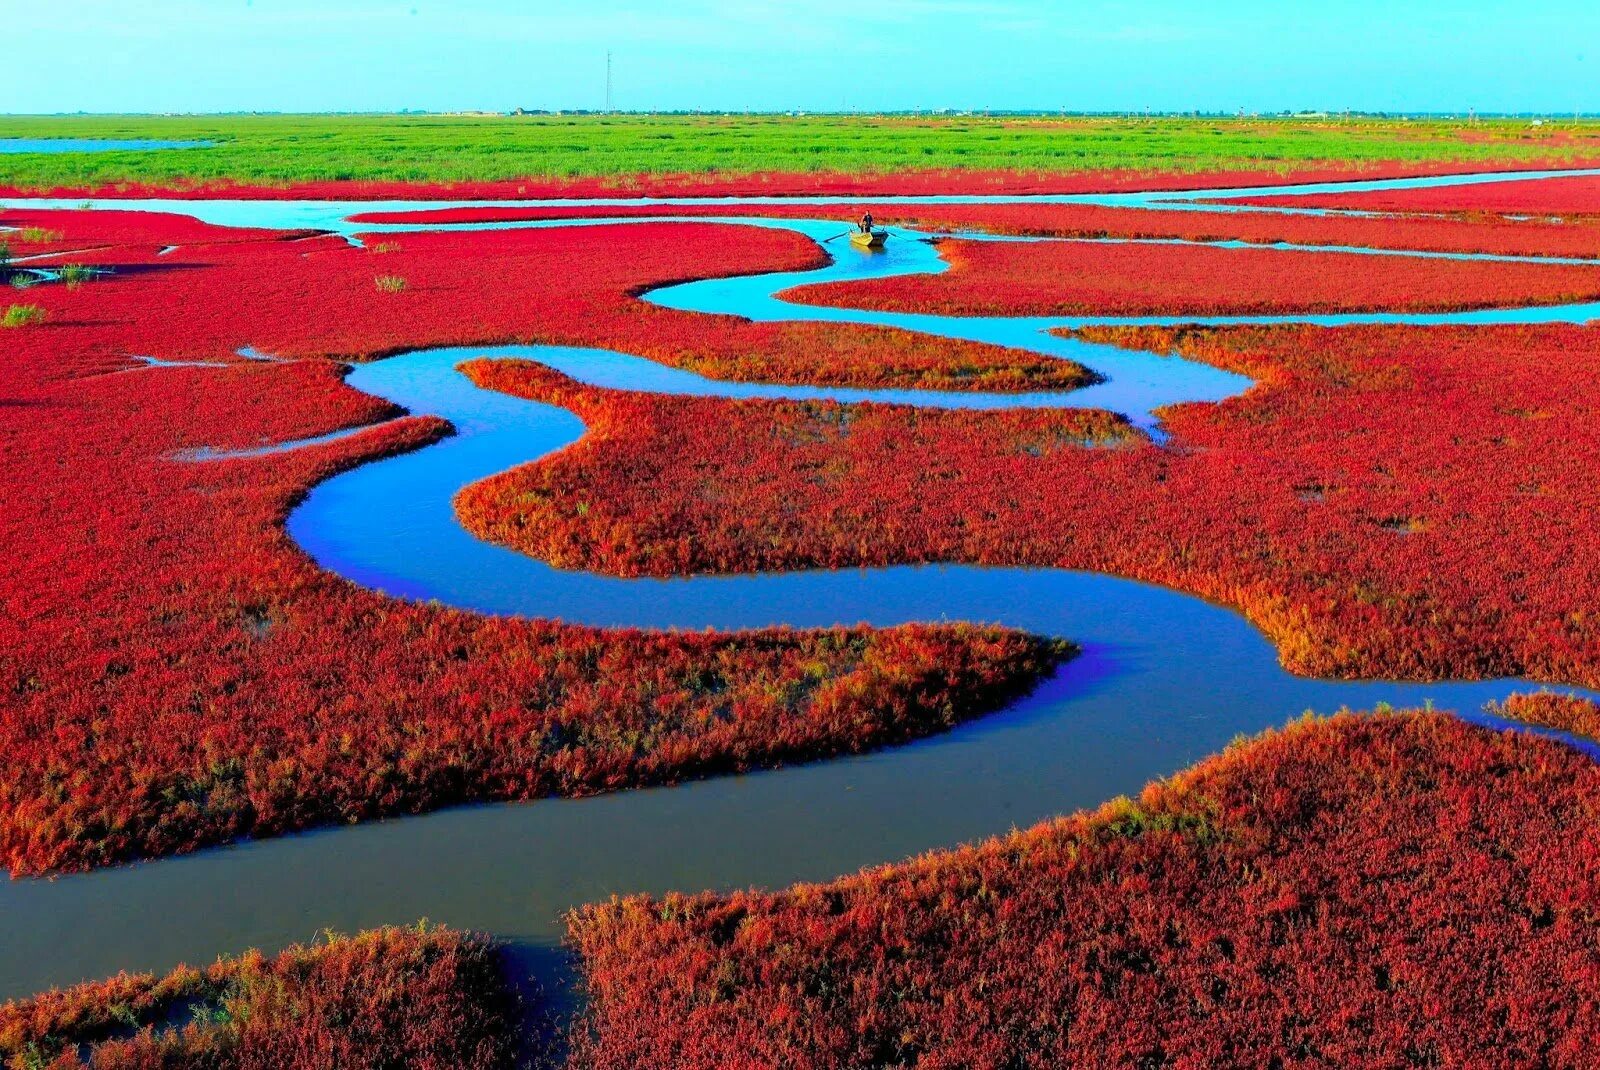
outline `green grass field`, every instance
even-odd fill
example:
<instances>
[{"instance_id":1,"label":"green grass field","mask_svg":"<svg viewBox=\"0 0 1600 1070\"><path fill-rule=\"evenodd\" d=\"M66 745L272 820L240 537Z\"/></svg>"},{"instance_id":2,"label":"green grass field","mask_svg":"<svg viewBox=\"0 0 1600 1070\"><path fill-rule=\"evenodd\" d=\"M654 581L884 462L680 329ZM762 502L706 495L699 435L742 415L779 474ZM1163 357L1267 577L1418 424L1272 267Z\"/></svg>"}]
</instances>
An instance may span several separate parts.
<instances>
[{"instance_id":1,"label":"green grass field","mask_svg":"<svg viewBox=\"0 0 1600 1070\"><path fill-rule=\"evenodd\" d=\"M1150 119L821 116L317 116L173 117L119 116L0 117L0 137L61 137L203 139L219 142L204 150L0 155L0 183L28 188L99 185L130 181L164 184L224 181L276 184L340 179L443 181L582 178L674 173L826 172L865 173L952 168L1049 172L1119 169L1178 172L1239 169L1281 171L1325 165L1356 167L1384 162L1499 164L1600 158L1600 122L1564 122L1535 127L1525 120L1466 122L1353 119Z\"/></svg>"}]
</instances>

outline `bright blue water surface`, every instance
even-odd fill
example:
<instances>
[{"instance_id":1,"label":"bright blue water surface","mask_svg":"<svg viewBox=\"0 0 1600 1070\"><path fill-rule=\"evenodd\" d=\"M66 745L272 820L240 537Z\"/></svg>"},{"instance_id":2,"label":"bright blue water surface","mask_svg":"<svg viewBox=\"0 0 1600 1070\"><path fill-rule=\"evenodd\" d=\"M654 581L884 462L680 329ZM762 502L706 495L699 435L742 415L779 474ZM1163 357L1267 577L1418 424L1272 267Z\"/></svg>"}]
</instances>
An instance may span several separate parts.
<instances>
[{"instance_id":1,"label":"bright blue water surface","mask_svg":"<svg viewBox=\"0 0 1600 1070\"><path fill-rule=\"evenodd\" d=\"M289 532L318 562L356 582L405 598L434 599L481 612L555 617L588 624L691 628L959 619L996 622L1076 640L1085 652L1025 701L939 738L869 756L596 799L464 808L416 818L312 833L51 882L17 882L0 888L0 994L15 994L124 969L161 968L251 946L275 948L330 926L348 930L421 918L495 932L515 942L531 971L558 981L560 911L617 892L786 885L1005 831L1131 790L1301 711L1429 702L1469 710L1516 689L1513 682L1412 684L1310 681L1284 674L1269 643L1234 612L1177 592L1114 577L1052 569L932 566L635 581L561 570L470 536L456 521L449 500L464 484L565 447L583 434L579 418L559 408L478 389L454 368L466 357L529 357L595 385L678 394L892 401L953 407L1086 406L1113 408L1159 439L1153 409L1180 400L1220 400L1249 387L1246 379L1176 358L1093 346L1044 334L1046 328L1108 322L1194 322L1194 317L961 319L791 305L772 295L794 284L943 268L934 248L898 231L883 256L830 244L836 261L817 271L690 283L653 292L646 299L675 308L756 318L872 323L1008 345L1086 363L1107 379L1082 391L1011 396L839 390L724 383L607 351L545 347L478 347L417 351L352 369L350 384L413 411L449 418L457 434L425 450L364 465L318 485L289 519ZM443 206L300 202L142 201L117 205L180 212L225 225L328 228L348 235L380 229L343 222L354 212ZM1589 305L1425 316L1224 317L1205 322L1432 323L1583 321L1600 314ZM1175 193L1008 199L1174 206ZM839 223L739 219L825 238ZM1282 189L1282 193L1445 184L1429 179ZM899 198L920 203L981 198Z\"/></svg>"}]
</instances>

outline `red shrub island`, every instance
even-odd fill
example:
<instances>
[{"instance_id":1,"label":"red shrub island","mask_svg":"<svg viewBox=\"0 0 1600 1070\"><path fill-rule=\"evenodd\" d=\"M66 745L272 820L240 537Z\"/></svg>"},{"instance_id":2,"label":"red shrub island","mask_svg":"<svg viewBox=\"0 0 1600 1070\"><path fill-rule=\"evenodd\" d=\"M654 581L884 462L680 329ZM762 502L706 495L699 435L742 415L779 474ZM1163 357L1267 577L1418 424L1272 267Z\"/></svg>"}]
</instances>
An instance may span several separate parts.
<instances>
[{"instance_id":1,"label":"red shrub island","mask_svg":"<svg viewBox=\"0 0 1600 1070\"><path fill-rule=\"evenodd\" d=\"M515 339L535 323L570 341L601 320L620 334L631 290L680 275L803 266L815 250L792 235L758 235L731 248L694 228L623 228L606 240L582 234L418 237L381 256L328 240L188 244L158 260L149 246L113 250L126 269L92 286L32 290L51 313L45 326L9 334L0 376L1 539L9 554L0 590L0 862L17 874L74 869L254 836L476 800L581 794L864 749L926 734L1005 702L1065 656L1062 646L1003 631L962 626L731 635L610 632L470 614L396 601L323 573L286 538L281 521L308 486L341 468L428 442L446 431L437 420L406 418L343 385L341 367L318 358L265 363L230 356L247 343L288 357L384 353L418 344ZM354 437L293 453L202 465L174 459L183 450L288 440L388 420ZM372 284L375 261L412 284L401 294L379 294ZM224 362L224 367L143 367L127 355ZM65 212L55 224L72 239L77 216Z\"/></svg>"},{"instance_id":2,"label":"red shrub island","mask_svg":"<svg viewBox=\"0 0 1600 1070\"><path fill-rule=\"evenodd\" d=\"M878 326L795 322L755 323L731 317L662 312L615 334L605 333L603 345L722 380L844 387L1003 392L1075 389L1099 380L1095 374L1072 361L984 343L945 338Z\"/></svg>"},{"instance_id":3,"label":"red shrub island","mask_svg":"<svg viewBox=\"0 0 1600 1070\"><path fill-rule=\"evenodd\" d=\"M486 362L469 368L486 385L570 406L590 424L584 441L539 465L515 470L467 488L457 499L458 513L477 532L557 563L627 575L941 561L1078 567L1159 582L1238 607L1274 639L1287 666L1309 674L1426 678L1524 674L1561 682L1600 683L1600 628L1591 609L1600 595L1590 542L1596 495L1591 462L1600 446L1590 411L1600 359L1594 331L1558 326L1436 329L1280 327L1208 331L1100 330L1093 337L1182 354L1250 374L1260 385L1223 405L1184 405L1165 413L1171 442L1157 449L1108 414L1035 410L989 413L659 397L579 388L536 366Z\"/></svg>"},{"instance_id":4,"label":"red shrub island","mask_svg":"<svg viewBox=\"0 0 1600 1070\"><path fill-rule=\"evenodd\" d=\"M373 1070L401 1066L422 1070L498 1070L516 1065L518 1013L495 946L480 938L444 929L383 929L289 950L271 959L255 952L201 969L181 968L166 976L127 975L0 1005L0 1059L6 1067L72 1070L86 1064L109 1068L203 1067L212 1070L277 1067L311 1070Z\"/></svg>"},{"instance_id":5,"label":"red shrub island","mask_svg":"<svg viewBox=\"0 0 1600 1070\"><path fill-rule=\"evenodd\" d=\"M803 286L784 292L784 298L804 303L959 316L1016 315L1215 315L1288 312L1443 311L1511 305L1556 304L1600 299L1600 266L1391 257L1380 262L1366 254L1137 244L1047 243L1000 243L951 239L940 248L951 269L938 275L910 275Z\"/></svg>"},{"instance_id":6,"label":"red shrub island","mask_svg":"<svg viewBox=\"0 0 1600 1070\"><path fill-rule=\"evenodd\" d=\"M1415 714L1305 721L1235 748L1131 799L989 842L786 892L630 898L579 910L570 921L591 1000L570 1065L583 1070L705 1070L755 1066L854 1067L1400 1066L1587 1067L1600 1040L1599 829L1592 819L1600 778L1594 761L1544 738L1472 728L1442 714Z\"/></svg>"},{"instance_id":7,"label":"red shrub island","mask_svg":"<svg viewBox=\"0 0 1600 1070\"><path fill-rule=\"evenodd\" d=\"M1540 692L1513 696L1504 703L1491 707L1491 712L1513 720L1566 732L1600 743L1600 704L1590 700L1551 692Z\"/></svg>"},{"instance_id":8,"label":"red shrub island","mask_svg":"<svg viewBox=\"0 0 1600 1070\"><path fill-rule=\"evenodd\" d=\"M896 405L753 401L674 397L588 388L534 363L500 360L471 362L463 369L482 386L564 406L580 415L588 429L582 441L537 465L512 470L468 486L456 498L457 513L471 531L557 565L629 576L788 570L966 559L993 563L1029 558L1030 526L1021 515L1039 501L1040 482L1055 482L1084 458L1084 444L1137 446L1143 439L1121 416L1093 410L928 411ZM1000 495L1010 495L1011 508L987 524L978 519ZM987 542L987 553L974 554L961 540L963 531Z\"/></svg>"}]
</instances>

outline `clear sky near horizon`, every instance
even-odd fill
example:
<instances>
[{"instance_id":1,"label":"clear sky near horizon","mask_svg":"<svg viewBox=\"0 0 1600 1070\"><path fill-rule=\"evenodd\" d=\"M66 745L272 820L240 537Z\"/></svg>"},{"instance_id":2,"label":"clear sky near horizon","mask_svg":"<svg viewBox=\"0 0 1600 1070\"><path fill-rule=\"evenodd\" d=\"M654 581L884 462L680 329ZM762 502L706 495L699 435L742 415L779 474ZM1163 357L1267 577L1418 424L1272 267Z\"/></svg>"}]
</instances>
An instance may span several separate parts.
<instances>
[{"instance_id":1,"label":"clear sky near horizon","mask_svg":"<svg viewBox=\"0 0 1600 1070\"><path fill-rule=\"evenodd\" d=\"M814 0L798 3L751 0L542 0L76 0L65 7L28 0L0 0L0 25L6 42L0 112L463 109L598 108L605 103L605 54L614 52L614 105L620 109L882 110L921 108L1128 110L1343 109L1402 111L1600 111L1600 4L1590 0L1335 0L1312 7L1285 0L1090 2L1035 0Z\"/></svg>"}]
</instances>

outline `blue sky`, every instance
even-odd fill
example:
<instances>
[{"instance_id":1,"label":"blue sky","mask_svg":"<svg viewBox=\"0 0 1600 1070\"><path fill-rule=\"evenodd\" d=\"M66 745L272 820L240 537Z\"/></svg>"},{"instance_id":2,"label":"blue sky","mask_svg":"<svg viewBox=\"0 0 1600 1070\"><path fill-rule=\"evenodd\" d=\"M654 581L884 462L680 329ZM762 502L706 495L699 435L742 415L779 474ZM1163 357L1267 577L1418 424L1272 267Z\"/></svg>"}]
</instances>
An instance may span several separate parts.
<instances>
[{"instance_id":1,"label":"blue sky","mask_svg":"<svg viewBox=\"0 0 1600 1070\"><path fill-rule=\"evenodd\" d=\"M606 51L614 53L617 108L807 109L998 108L1273 110L1285 109L1600 111L1600 3L1528 0L1516 4L1475 0L1330 0L1310 12L1296 2L1048 2L1044 0L678 0L652 4L628 0L71 0L67 4L0 0L0 22L6 42L0 112L477 109L601 107Z\"/></svg>"}]
</instances>

